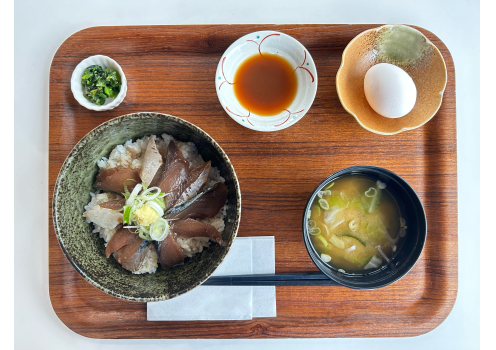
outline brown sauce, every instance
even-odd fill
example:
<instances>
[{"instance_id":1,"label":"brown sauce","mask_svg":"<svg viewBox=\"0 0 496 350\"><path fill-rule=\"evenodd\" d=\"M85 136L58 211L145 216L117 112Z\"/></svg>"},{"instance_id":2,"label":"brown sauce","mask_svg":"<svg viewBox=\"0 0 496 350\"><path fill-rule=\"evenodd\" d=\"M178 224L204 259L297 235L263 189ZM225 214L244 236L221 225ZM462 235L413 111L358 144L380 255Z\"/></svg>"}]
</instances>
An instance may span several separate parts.
<instances>
[{"instance_id":1,"label":"brown sauce","mask_svg":"<svg viewBox=\"0 0 496 350\"><path fill-rule=\"evenodd\" d=\"M288 61L281 56L275 54L263 53L263 57L258 53L243 61L237 69L234 78L234 92L237 99L244 108L252 113L262 116L272 116L278 114L289 107L296 95L298 82L294 69Z\"/></svg>"}]
</instances>

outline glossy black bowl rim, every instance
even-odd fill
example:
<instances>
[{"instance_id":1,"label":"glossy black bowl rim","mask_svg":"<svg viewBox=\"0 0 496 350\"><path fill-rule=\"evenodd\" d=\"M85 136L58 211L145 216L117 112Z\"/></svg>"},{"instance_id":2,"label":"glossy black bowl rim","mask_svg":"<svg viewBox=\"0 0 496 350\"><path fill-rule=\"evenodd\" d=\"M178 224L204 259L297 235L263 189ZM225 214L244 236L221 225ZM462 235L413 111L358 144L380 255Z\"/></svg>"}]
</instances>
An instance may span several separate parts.
<instances>
[{"instance_id":1,"label":"glossy black bowl rim","mask_svg":"<svg viewBox=\"0 0 496 350\"><path fill-rule=\"evenodd\" d=\"M324 179L313 191L308 200L303 213L302 222L302 232L304 244L308 254L315 266L328 277L340 285L353 289L364 290L371 290L381 288L396 282L408 274L417 263L423 251L427 237L427 219L424 207L417 193L410 185L407 181L397 174L387 169L375 166L367 165L358 165L342 169L335 172ZM399 182L406 188L410 190L413 195L412 199L417 201L418 208L420 209L420 216L423 220L424 232L424 239L418 242L420 249L411 266L405 269L403 273L384 283L375 284L371 286L358 286L348 283L342 279L338 279L320 267L319 264L325 265L320 260L316 261L311 251L318 255L311 243L306 223L308 218L307 215L316 196L318 191L322 190L326 185L340 177L355 174L359 174L365 170L370 170L385 174Z\"/></svg>"}]
</instances>

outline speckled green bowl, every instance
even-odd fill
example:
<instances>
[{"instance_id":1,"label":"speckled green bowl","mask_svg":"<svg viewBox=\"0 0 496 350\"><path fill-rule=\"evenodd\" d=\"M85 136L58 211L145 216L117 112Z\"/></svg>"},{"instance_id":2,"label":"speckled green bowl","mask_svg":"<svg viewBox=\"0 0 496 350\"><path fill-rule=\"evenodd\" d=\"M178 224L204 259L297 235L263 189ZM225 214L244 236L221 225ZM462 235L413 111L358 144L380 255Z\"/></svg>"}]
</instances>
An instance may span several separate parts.
<instances>
[{"instance_id":1,"label":"speckled green bowl","mask_svg":"<svg viewBox=\"0 0 496 350\"><path fill-rule=\"evenodd\" d=\"M241 212L241 198L238 180L230 160L220 146L205 132L191 123L170 115L155 113L134 113L109 120L91 131L76 145L67 158L61 169L55 185L52 207L55 231L61 247L65 255L81 276L94 286L109 294L126 300L142 302L166 300L187 292L204 282L214 271L224 259L237 233ZM158 268L156 273L152 274L135 275L121 267L113 257L106 259L104 252L104 242L97 233L92 233L93 227L83 219L84 206L90 201L90 194L98 169L96 161L110 154L111 149L127 140L139 138L151 134L160 135L166 132L181 141L193 141L204 159L212 161L212 165L219 168L229 190L227 215L225 219L225 229L222 235L226 245L213 244L207 249L191 258L186 260L184 265L169 269Z\"/></svg>"}]
</instances>

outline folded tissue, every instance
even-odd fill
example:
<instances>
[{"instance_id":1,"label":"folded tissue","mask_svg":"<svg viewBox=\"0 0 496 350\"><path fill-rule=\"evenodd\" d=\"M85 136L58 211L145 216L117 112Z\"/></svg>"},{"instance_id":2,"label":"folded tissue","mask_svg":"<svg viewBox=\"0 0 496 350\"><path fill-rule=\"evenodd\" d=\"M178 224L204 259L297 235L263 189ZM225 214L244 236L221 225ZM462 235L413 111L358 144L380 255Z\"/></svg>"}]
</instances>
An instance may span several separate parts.
<instances>
[{"instance_id":1,"label":"folded tissue","mask_svg":"<svg viewBox=\"0 0 496 350\"><path fill-rule=\"evenodd\" d=\"M276 317L276 305L275 286L200 286L184 294L169 300L147 303L147 321L177 321L200 320L249 320L255 317ZM275 273L275 260L274 239L273 235L265 237L236 237L227 256L212 276L263 274Z\"/></svg>"}]
</instances>

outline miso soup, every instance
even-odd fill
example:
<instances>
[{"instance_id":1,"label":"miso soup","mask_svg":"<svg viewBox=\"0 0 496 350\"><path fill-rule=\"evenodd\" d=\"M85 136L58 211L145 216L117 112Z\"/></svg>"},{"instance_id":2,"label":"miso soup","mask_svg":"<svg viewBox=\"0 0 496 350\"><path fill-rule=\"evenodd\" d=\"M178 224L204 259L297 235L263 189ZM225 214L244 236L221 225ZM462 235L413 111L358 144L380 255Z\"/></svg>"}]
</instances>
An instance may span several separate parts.
<instances>
[{"instance_id":1,"label":"miso soup","mask_svg":"<svg viewBox=\"0 0 496 350\"><path fill-rule=\"evenodd\" d=\"M397 200L384 183L375 179L360 175L349 175L336 180L319 191L311 207L307 223L312 244L322 260L331 266L343 272L358 273L365 273L373 271L390 262L398 253L401 248L407 227Z\"/></svg>"}]
</instances>

